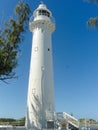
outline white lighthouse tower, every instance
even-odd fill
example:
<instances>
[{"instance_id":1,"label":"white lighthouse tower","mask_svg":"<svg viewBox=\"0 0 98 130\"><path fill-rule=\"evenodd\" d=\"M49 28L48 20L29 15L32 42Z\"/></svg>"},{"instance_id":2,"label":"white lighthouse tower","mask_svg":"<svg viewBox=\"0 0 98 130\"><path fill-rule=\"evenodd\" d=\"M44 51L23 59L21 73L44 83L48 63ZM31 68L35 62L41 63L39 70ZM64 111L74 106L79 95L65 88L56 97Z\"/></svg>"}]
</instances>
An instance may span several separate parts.
<instances>
[{"instance_id":1,"label":"white lighthouse tower","mask_svg":"<svg viewBox=\"0 0 98 130\"><path fill-rule=\"evenodd\" d=\"M41 129L49 127L49 128L53 127L54 113L55 109L54 108L54 94L53 75L53 71L52 52L52 44L51 37L52 33L55 29L55 25L52 19L52 15L51 11L47 9L46 4L45 6L42 2L34 12L33 15L30 20L30 30L32 33L33 34L32 45L31 62L30 67L29 82L28 91L27 110L26 125L27 129Z\"/></svg>"}]
</instances>

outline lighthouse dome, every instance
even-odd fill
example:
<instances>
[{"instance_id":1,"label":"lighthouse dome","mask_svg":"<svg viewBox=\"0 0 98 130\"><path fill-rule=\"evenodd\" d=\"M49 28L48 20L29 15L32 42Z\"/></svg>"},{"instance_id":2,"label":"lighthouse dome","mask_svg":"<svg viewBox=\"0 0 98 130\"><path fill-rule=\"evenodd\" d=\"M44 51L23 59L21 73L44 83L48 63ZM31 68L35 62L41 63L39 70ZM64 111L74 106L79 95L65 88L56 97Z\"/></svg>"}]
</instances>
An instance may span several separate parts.
<instances>
[{"instance_id":1,"label":"lighthouse dome","mask_svg":"<svg viewBox=\"0 0 98 130\"><path fill-rule=\"evenodd\" d=\"M39 9L40 8L47 9L45 4L41 3L38 8Z\"/></svg>"},{"instance_id":2,"label":"lighthouse dome","mask_svg":"<svg viewBox=\"0 0 98 130\"><path fill-rule=\"evenodd\" d=\"M52 15L50 10L48 9L47 8L45 4L41 3L36 10L35 9L33 16L34 14L34 17L42 15L44 16L51 17L51 15Z\"/></svg>"}]
</instances>

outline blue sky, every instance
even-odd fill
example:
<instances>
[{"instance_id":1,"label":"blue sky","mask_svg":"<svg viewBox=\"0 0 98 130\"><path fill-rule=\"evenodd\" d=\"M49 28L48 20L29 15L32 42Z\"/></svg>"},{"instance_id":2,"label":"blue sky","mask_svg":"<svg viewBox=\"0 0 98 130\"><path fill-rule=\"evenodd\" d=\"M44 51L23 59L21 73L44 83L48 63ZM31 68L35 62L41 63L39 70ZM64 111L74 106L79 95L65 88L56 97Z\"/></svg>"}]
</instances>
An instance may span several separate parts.
<instances>
[{"instance_id":1,"label":"blue sky","mask_svg":"<svg viewBox=\"0 0 98 130\"><path fill-rule=\"evenodd\" d=\"M54 77L55 99L55 105L56 111L64 111L69 113L73 113L74 116L78 118L92 118L98 120L98 30L94 29L90 29L86 27L86 22L90 17L94 17L98 15L98 7L94 4L88 3L81 0L57 0L52 1L46 0L42 0L52 12L56 22L56 29L54 33L52 38L53 44L53 50L54 72ZM18 74L18 79L8 80L9 84L6 84L0 81L0 118L3 117L19 118L26 115L26 109L28 82L29 75L30 57L31 53L32 35L29 29L25 35L25 41L20 44L21 53L18 66L16 70L17 76ZM0 0L0 29L3 25L3 22L11 16L13 16L13 9L19 0ZM40 2L39 0L26 0L30 6L33 14L34 9L36 9Z\"/></svg>"}]
</instances>

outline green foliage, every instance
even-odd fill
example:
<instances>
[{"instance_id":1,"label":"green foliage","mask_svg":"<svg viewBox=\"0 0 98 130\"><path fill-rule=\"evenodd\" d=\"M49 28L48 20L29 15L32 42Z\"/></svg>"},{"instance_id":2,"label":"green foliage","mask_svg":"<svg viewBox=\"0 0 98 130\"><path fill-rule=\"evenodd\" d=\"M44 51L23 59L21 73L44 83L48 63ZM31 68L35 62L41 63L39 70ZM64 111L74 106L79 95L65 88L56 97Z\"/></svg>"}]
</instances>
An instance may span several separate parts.
<instances>
[{"instance_id":1,"label":"green foliage","mask_svg":"<svg viewBox=\"0 0 98 130\"><path fill-rule=\"evenodd\" d=\"M25 117L22 118L18 120L11 118L0 118L0 125L7 125L8 124L14 126L24 126L25 124Z\"/></svg>"},{"instance_id":2,"label":"green foliage","mask_svg":"<svg viewBox=\"0 0 98 130\"><path fill-rule=\"evenodd\" d=\"M0 122L12 122L17 120L10 118L0 118Z\"/></svg>"},{"instance_id":3,"label":"green foliage","mask_svg":"<svg viewBox=\"0 0 98 130\"><path fill-rule=\"evenodd\" d=\"M19 120L21 121L25 121L25 117L24 117Z\"/></svg>"},{"instance_id":4,"label":"green foliage","mask_svg":"<svg viewBox=\"0 0 98 130\"><path fill-rule=\"evenodd\" d=\"M95 121L97 120L91 119L80 118L79 120L80 126L85 126L85 122L87 126L88 125L89 127L89 125L92 126L98 126L98 122Z\"/></svg>"},{"instance_id":5,"label":"green foliage","mask_svg":"<svg viewBox=\"0 0 98 130\"><path fill-rule=\"evenodd\" d=\"M94 28L98 29L98 17L94 17L96 18L90 18L87 22L87 27ZM85 1L94 3L98 4L98 0L85 0Z\"/></svg>"},{"instance_id":6,"label":"green foliage","mask_svg":"<svg viewBox=\"0 0 98 130\"><path fill-rule=\"evenodd\" d=\"M96 18L90 18L87 22L87 26L93 28L98 28L98 17L94 17Z\"/></svg>"},{"instance_id":7,"label":"green foliage","mask_svg":"<svg viewBox=\"0 0 98 130\"><path fill-rule=\"evenodd\" d=\"M18 54L20 50L19 49L19 43L20 43L24 40L23 33L27 30L28 26L29 15L30 13L30 9L27 3L26 3L22 1L20 1L16 6L14 10L16 16L16 20L12 18L9 19L4 25L4 30L1 30L0 35L0 80L6 81L5 80L7 79L14 78L16 75L14 71L13 71L16 67L17 66Z\"/></svg>"}]
</instances>

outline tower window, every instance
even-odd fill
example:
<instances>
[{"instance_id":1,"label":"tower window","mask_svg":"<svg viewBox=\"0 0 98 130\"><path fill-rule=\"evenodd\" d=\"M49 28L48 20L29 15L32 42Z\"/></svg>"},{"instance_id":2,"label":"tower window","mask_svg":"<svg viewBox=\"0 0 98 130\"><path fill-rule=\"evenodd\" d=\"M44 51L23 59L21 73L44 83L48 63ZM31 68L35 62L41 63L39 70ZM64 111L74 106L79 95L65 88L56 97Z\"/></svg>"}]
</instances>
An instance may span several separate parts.
<instances>
[{"instance_id":1,"label":"tower window","mask_svg":"<svg viewBox=\"0 0 98 130\"><path fill-rule=\"evenodd\" d=\"M50 48L48 48L48 51L50 51Z\"/></svg>"},{"instance_id":2,"label":"tower window","mask_svg":"<svg viewBox=\"0 0 98 130\"><path fill-rule=\"evenodd\" d=\"M38 12L39 15L44 15L50 17L50 13L46 10L39 10L39 14Z\"/></svg>"}]
</instances>

